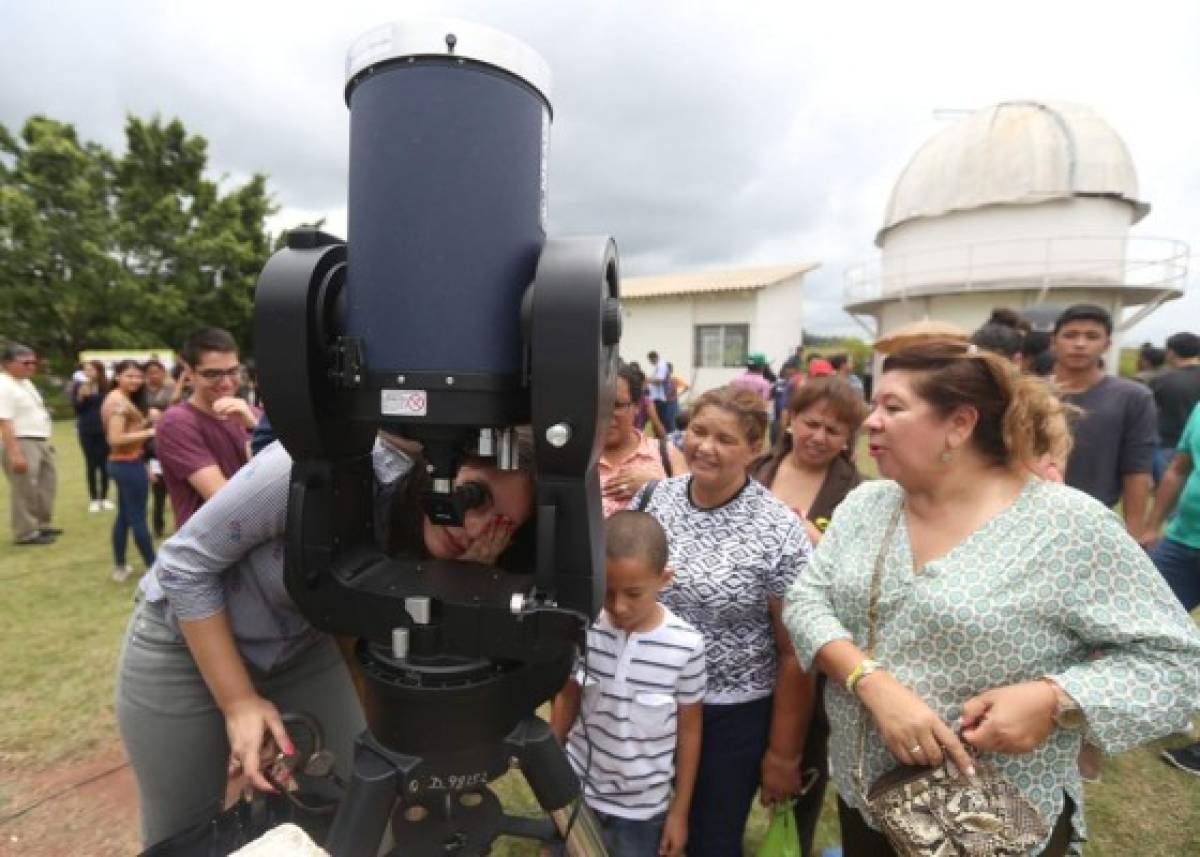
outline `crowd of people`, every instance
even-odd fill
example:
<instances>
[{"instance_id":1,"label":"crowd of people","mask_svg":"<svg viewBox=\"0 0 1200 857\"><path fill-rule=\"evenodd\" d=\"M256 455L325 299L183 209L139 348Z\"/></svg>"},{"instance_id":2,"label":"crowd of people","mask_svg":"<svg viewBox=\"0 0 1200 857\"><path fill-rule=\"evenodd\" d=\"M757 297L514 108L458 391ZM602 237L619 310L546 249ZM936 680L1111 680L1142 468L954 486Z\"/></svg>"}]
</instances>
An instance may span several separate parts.
<instances>
[{"instance_id":1,"label":"crowd of people","mask_svg":"<svg viewBox=\"0 0 1200 857\"><path fill-rule=\"evenodd\" d=\"M1086 834L1082 780L1094 752L1114 753L1189 727L1200 706L1200 634L1190 614L1200 599L1200 336L1182 332L1167 339L1164 368L1127 381L1105 372L1113 321L1101 307L1077 304L1041 328L1004 309L973 334L907 343L885 355L873 383L863 384L849 355L791 355L775 377L762 354L748 354L745 373L725 386L693 394L668 360L651 351L646 373L634 361L620 365L598 465L606 527L606 598L567 683L552 704L551 721L615 855L738 855L752 802L791 803L804 855L810 855L826 788L833 784L846 857L898 853L880 830L867 793L899 766L947 766L972 779L984 760L1019 791L1045 827L1030 855L1076 854ZM236 394L242 370L236 344L226 332L207 328L190 337L179 353L183 374L173 387L161 365L88 363L73 392L92 510L103 511L115 483L114 577L125 579L128 531L147 566L121 652L116 713L141 796L143 840L151 845L219 810L232 772L265 789L259 763L274 747L291 751L282 709L316 714L345 778L364 719L348 666L335 641L316 631L288 599L282 580L290 458L268 432L252 458L248 440L262 413ZM518 470L501 472L484 459L466 461L457 479L486 482L489 497L456 528L431 523L418 501L429 480L417 445L382 432L373 451L379 529L389 552L494 564L527 540L536 476L526 447ZM0 430L14 501L13 536L20 545L53 542L54 463L48 414L29 379L37 357L15 344L6 350L0 384ZM178 531L155 551L146 512L156 479L170 499ZM1172 765L1200 774L1200 748L1168 751ZM861 473L861 436L881 478Z\"/></svg>"}]
</instances>

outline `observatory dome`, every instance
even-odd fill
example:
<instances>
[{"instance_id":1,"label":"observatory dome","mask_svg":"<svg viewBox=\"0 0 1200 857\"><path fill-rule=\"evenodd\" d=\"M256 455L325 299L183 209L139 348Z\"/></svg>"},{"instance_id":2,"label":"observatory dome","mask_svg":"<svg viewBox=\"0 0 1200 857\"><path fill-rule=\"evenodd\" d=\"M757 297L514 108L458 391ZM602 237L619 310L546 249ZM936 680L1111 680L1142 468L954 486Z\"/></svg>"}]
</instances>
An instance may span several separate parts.
<instances>
[{"instance_id":1,"label":"observatory dome","mask_svg":"<svg viewBox=\"0 0 1200 857\"><path fill-rule=\"evenodd\" d=\"M1136 171L1123 139L1103 120L1087 107L1057 102L1012 101L981 109L950 125L921 147L901 174L893 190L876 243L880 247L888 230L908 221L997 205L1025 205L1074 197L1109 197L1130 203L1132 224L1149 212L1149 204L1139 201Z\"/></svg>"}]
</instances>

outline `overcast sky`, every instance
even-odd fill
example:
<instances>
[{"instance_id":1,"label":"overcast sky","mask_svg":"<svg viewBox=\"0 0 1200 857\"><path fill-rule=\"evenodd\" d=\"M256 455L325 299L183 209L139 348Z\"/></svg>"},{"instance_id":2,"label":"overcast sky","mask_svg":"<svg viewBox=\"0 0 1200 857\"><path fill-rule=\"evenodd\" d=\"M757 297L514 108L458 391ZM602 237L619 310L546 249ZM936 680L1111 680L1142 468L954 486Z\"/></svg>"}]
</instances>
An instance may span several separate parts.
<instances>
[{"instance_id":1,"label":"overcast sky","mask_svg":"<svg viewBox=\"0 0 1200 857\"><path fill-rule=\"evenodd\" d=\"M617 238L625 275L666 273L713 267L819 261L823 267L807 279L807 330L862 334L840 307L844 269L877 253L873 243L893 182L918 147L949 120L934 111L972 109L1011 99L1065 100L1090 105L1122 135L1134 156L1143 197L1154 207L1134 234L1182 239L1200 254L1200 49L1200 4L1156 2L834 3L607 0L603 2L316 2L111 0L107 3L4 0L0 28L0 121L15 131L34 112L74 123L81 136L121 149L125 114L175 116L210 142L210 170L235 182L264 171L280 210L273 229L321 217L339 234L345 234L347 115L342 96L345 48L366 29L411 14L447 14L479 21L520 37L545 57L554 74L550 210L550 234L608 233ZM1200 288L1189 271L1192 294L1142 322L1125 341L1160 340L1181 327L1200 328Z\"/></svg>"}]
</instances>

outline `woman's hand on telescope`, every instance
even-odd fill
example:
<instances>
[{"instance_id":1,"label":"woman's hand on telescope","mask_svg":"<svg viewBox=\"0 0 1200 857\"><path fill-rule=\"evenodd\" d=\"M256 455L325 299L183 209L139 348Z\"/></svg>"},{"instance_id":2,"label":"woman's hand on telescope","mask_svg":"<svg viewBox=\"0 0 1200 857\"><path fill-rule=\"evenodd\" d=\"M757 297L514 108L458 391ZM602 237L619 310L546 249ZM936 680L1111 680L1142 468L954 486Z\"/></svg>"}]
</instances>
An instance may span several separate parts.
<instances>
[{"instance_id":1,"label":"woman's hand on telescope","mask_svg":"<svg viewBox=\"0 0 1200 857\"><path fill-rule=\"evenodd\" d=\"M275 746L290 754L295 751L278 711L270 701L256 695L238 701L228 706L224 712L227 733L231 749L229 768L230 774L241 771L255 788L264 791L276 791L262 774L263 761L273 756Z\"/></svg>"}]
</instances>

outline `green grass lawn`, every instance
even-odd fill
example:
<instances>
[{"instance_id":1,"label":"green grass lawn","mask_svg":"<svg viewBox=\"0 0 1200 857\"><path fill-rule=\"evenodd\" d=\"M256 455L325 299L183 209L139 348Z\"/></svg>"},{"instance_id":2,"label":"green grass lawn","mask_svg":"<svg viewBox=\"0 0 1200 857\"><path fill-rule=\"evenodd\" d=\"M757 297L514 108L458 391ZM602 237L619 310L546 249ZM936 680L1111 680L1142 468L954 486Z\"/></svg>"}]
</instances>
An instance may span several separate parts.
<instances>
[{"instance_id":1,"label":"green grass lawn","mask_svg":"<svg viewBox=\"0 0 1200 857\"><path fill-rule=\"evenodd\" d=\"M0 659L0 816L13 809L3 784L6 771L29 770L85 757L117 740L113 708L113 685L118 646L131 608L134 579L119 585L109 579L112 563L109 535L113 513L89 514L80 452L70 423L55 424L60 473L57 523L67 531L54 546L15 548L8 539L8 490L0 491L0 521L5 525L0 541ZM1200 853L1200 782L1168 767L1157 756L1160 747L1184 742L1173 738L1107 761L1102 784L1089 787L1087 811L1093 837L1085 852L1090 857L1176 857ZM509 777L496 786L511 810L534 812L535 804L519 778ZM819 845L836 844L836 817L828 805L819 834ZM502 842L495 852L506 857L535 854L537 850L523 843ZM756 811L747 839L748 853L752 853L765 825L765 814Z\"/></svg>"}]
</instances>

